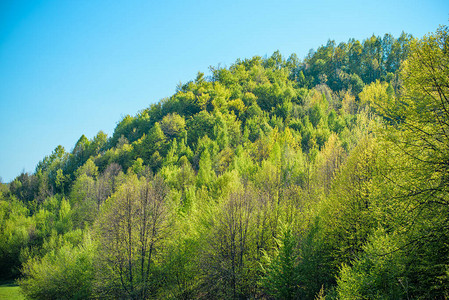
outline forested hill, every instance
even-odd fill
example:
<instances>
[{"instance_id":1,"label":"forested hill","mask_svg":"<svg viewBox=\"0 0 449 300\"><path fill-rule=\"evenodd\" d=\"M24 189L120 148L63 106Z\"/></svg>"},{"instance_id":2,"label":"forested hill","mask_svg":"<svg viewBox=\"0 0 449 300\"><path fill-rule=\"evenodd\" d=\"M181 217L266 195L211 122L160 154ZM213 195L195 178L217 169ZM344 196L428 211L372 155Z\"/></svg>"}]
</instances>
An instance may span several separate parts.
<instances>
[{"instance_id":1,"label":"forested hill","mask_svg":"<svg viewBox=\"0 0 449 300\"><path fill-rule=\"evenodd\" d=\"M196 79L178 87L176 94L144 109L133 117L127 116L119 122L111 138L100 132L91 141L82 135L70 154L60 147L56 148L53 154L45 158L37 167L35 174L48 172L50 184L55 192L61 192L63 188L69 189L75 177L75 171L91 157L102 173L109 164L116 162L125 171L139 158L155 172L160 169L171 148L179 158L185 156L197 171L199 158L203 150L200 145L205 135L219 146L212 155L228 147L233 149L250 141L254 142L274 129L282 132L287 126L299 140L303 152L307 153L312 149L320 149L333 131L339 135L346 128L350 129L360 105L359 95L365 86L377 80L396 91L399 85L397 74L400 64L406 57L409 51L408 43L412 37L404 33L397 39L387 33L383 38L374 36L362 42L354 40L336 45L333 40L313 51L302 61L294 54L285 60L278 51L266 59L258 57L238 61L228 68L211 68L211 76L207 78L199 72ZM56 185L57 172L60 168L60 178L65 177L62 183ZM37 195L33 192L29 200Z\"/></svg>"},{"instance_id":2,"label":"forested hill","mask_svg":"<svg viewBox=\"0 0 449 300\"><path fill-rule=\"evenodd\" d=\"M353 39L337 45L331 40L301 60L294 54L285 59L278 51L268 58L239 59L228 68L211 67L209 77L199 72L194 80L178 86L174 95L121 120L110 137L100 131L91 141L83 135L70 152L59 146L39 163L34 174L22 174L9 184L0 184L0 276L4 279L17 279L25 295L32 299L92 298L167 299L300 299L449 298L449 198L448 194L449 128L449 40L447 27L442 27L419 41L404 33L398 39L388 34L381 37L373 36L361 42Z\"/></svg>"}]
</instances>

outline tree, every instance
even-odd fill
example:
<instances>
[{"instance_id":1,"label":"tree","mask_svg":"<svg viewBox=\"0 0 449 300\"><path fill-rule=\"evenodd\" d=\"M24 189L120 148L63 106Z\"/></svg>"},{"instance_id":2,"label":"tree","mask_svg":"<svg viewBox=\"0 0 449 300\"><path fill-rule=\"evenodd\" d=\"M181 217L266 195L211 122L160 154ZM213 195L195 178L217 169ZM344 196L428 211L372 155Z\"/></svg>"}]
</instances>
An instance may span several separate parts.
<instances>
[{"instance_id":1,"label":"tree","mask_svg":"<svg viewBox=\"0 0 449 300\"><path fill-rule=\"evenodd\" d=\"M39 164L34 174L22 174L13 182L0 187L0 277L25 276L24 287L29 298L62 298L66 297L130 299L145 298L207 299L292 298L383 297L448 298L449 234L448 114L447 29L443 28L435 34L412 44L413 53L402 68L401 78L397 71L408 54L410 37L404 33L397 40L387 34L383 39L373 36L361 42L353 39L337 46L331 39L301 62L294 54L286 61L277 50L271 57L238 60L228 68L211 68L211 79L201 73L191 81L179 85L174 95L119 121L111 138L100 132L90 141L83 134L69 154L60 145ZM81 247L81 227L86 232L93 228L96 250L87 253ZM27 260L22 275L18 268Z\"/></svg>"},{"instance_id":2,"label":"tree","mask_svg":"<svg viewBox=\"0 0 449 300\"><path fill-rule=\"evenodd\" d=\"M212 166L211 157L208 149L206 149L202 152L199 163L199 167L197 179L197 183L198 187L210 185L213 181L215 177L215 174L212 168Z\"/></svg>"},{"instance_id":3,"label":"tree","mask_svg":"<svg viewBox=\"0 0 449 300\"><path fill-rule=\"evenodd\" d=\"M73 183L72 189L70 195L70 201L73 208L73 220L75 221L75 225L81 227L85 225L92 224L97 216L98 211L98 207L96 195L96 184L95 180L91 177L85 174L81 174Z\"/></svg>"},{"instance_id":4,"label":"tree","mask_svg":"<svg viewBox=\"0 0 449 300\"><path fill-rule=\"evenodd\" d=\"M105 147L107 143L107 134L102 131L99 131L95 137L93 139L89 146L90 146L90 151L92 154L93 155L99 154Z\"/></svg>"},{"instance_id":5,"label":"tree","mask_svg":"<svg viewBox=\"0 0 449 300\"><path fill-rule=\"evenodd\" d=\"M99 265L98 278L98 292L101 297L107 296L112 297L125 297L133 299L145 299L155 294L161 283L158 277L159 272L157 262L158 253L161 249L160 245L168 227L168 213L165 201L167 191L162 178L156 177L151 181L143 177L139 180L136 175L130 175L127 181L106 203L96 224L97 237L100 243L98 261Z\"/></svg>"},{"instance_id":6,"label":"tree","mask_svg":"<svg viewBox=\"0 0 449 300\"><path fill-rule=\"evenodd\" d=\"M119 174L123 174L120 166L116 163L110 163L104 171L98 178L96 182L96 195L95 197L97 201L97 207L99 211L100 205L110 196L115 192L119 184L118 178Z\"/></svg>"},{"instance_id":7,"label":"tree","mask_svg":"<svg viewBox=\"0 0 449 300\"><path fill-rule=\"evenodd\" d=\"M255 286L255 282L250 283L256 279L251 271L251 261L255 258L252 246L254 197L250 190L240 190L230 194L221 206L218 214L214 219L212 224L213 228L208 239L206 252L202 262L202 267L204 274L204 282L203 286L208 298L222 298L231 299L248 298Z\"/></svg>"},{"instance_id":8,"label":"tree","mask_svg":"<svg viewBox=\"0 0 449 300\"><path fill-rule=\"evenodd\" d=\"M22 172L19 176L18 175L10 185L10 189L11 193L15 195L19 199L25 202L30 202L37 196L38 192L38 181L36 175Z\"/></svg>"},{"instance_id":9,"label":"tree","mask_svg":"<svg viewBox=\"0 0 449 300\"><path fill-rule=\"evenodd\" d=\"M361 92L359 93L359 97L361 105L369 105L373 107L375 107L380 103L387 102L389 95L387 92L388 83L384 82L381 83L378 79L377 81L373 82L370 84L365 86Z\"/></svg>"},{"instance_id":10,"label":"tree","mask_svg":"<svg viewBox=\"0 0 449 300\"><path fill-rule=\"evenodd\" d=\"M410 46L412 53L402 67L401 75L403 86L400 97L380 102L376 108L389 120L381 134L385 153L385 164L381 170L390 193L388 205L384 208L397 232L401 232L402 243L398 247L403 250L407 257L414 258L407 273L415 296L427 298L443 298L448 296L449 277L447 271L449 264L449 249L445 241L449 235L449 164L449 31L447 26L442 26L434 33L426 36L421 40L414 40Z\"/></svg>"},{"instance_id":11,"label":"tree","mask_svg":"<svg viewBox=\"0 0 449 300\"><path fill-rule=\"evenodd\" d=\"M32 238L33 232L35 225L32 218L29 217L29 211L23 203L14 198L7 201L0 199L0 271L0 279L4 280L8 280L16 277L19 273L20 266L22 262L20 258L20 253L24 247L26 247Z\"/></svg>"},{"instance_id":12,"label":"tree","mask_svg":"<svg viewBox=\"0 0 449 300\"><path fill-rule=\"evenodd\" d=\"M209 114L207 111L203 110L197 114L192 117L187 123L189 129L188 134L188 142L189 146L195 145L202 137L206 135L210 137L214 137L213 130L215 122L213 115Z\"/></svg>"},{"instance_id":13,"label":"tree","mask_svg":"<svg viewBox=\"0 0 449 300\"><path fill-rule=\"evenodd\" d=\"M74 148L69 159L70 161L71 167L75 170L80 166L84 164L89 157L91 156L90 150L90 145L91 143L84 134L83 134L76 143Z\"/></svg>"},{"instance_id":14,"label":"tree","mask_svg":"<svg viewBox=\"0 0 449 300\"><path fill-rule=\"evenodd\" d=\"M80 245L73 245L67 240L62 241L63 245L56 249L45 254L42 258L35 257L24 263L23 272L24 277L19 282L21 289L26 296L32 299L87 299L92 297L94 277L94 267L93 260L96 247L89 234L86 232Z\"/></svg>"},{"instance_id":15,"label":"tree","mask_svg":"<svg viewBox=\"0 0 449 300\"><path fill-rule=\"evenodd\" d=\"M75 173L76 178L77 177L81 177L84 174L95 179L98 175L98 168L95 164L91 158L89 158L83 166L79 167Z\"/></svg>"},{"instance_id":16,"label":"tree","mask_svg":"<svg viewBox=\"0 0 449 300\"><path fill-rule=\"evenodd\" d=\"M177 114L175 113L171 113L173 114L166 115L162 120L160 124L160 126L163 132L166 136L170 138L177 137L185 128L185 119Z\"/></svg>"},{"instance_id":17,"label":"tree","mask_svg":"<svg viewBox=\"0 0 449 300\"><path fill-rule=\"evenodd\" d=\"M407 279L403 277L405 268L404 259L400 252L396 251L397 247L394 236L386 234L384 229L380 227L369 239L368 243L363 247L364 251L357 260L350 265L346 264L342 265L337 280L337 290L339 299L398 299L409 298L408 291L408 283Z\"/></svg>"},{"instance_id":18,"label":"tree","mask_svg":"<svg viewBox=\"0 0 449 300\"><path fill-rule=\"evenodd\" d=\"M334 177L345 160L346 154L344 150L341 145L341 142L335 134L332 134L328 140L317 158L316 164L315 166L316 174L314 179L314 183L319 185L323 189L326 194L330 191Z\"/></svg>"},{"instance_id":19,"label":"tree","mask_svg":"<svg viewBox=\"0 0 449 300\"><path fill-rule=\"evenodd\" d=\"M299 252L297 247L297 243L290 227L286 226L283 231L281 238L277 240L278 247L271 256L266 252L264 252L264 258L267 265L262 267L264 275L262 278L261 283L268 294L278 299L298 299L300 288L300 276L298 267L299 263Z\"/></svg>"},{"instance_id":20,"label":"tree","mask_svg":"<svg viewBox=\"0 0 449 300\"><path fill-rule=\"evenodd\" d=\"M377 182L376 171L377 150L375 141L366 137L353 151L335 178L328 196L324 205L324 213L321 217L323 222L327 228L324 229L328 237L327 241L332 251L332 255L334 259L334 266L338 266L342 263L350 263L357 258L374 227L375 222L374 211L375 211L376 183Z\"/></svg>"}]
</instances>

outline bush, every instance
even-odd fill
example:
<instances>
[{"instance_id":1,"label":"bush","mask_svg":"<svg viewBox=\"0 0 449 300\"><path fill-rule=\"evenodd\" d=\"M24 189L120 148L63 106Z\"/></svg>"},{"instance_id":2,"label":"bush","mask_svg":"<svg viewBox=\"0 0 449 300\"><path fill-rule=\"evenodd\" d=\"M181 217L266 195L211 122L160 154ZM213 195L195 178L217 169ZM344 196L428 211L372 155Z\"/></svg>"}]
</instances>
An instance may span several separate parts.
<instances>
[{"instance_id":1,"label":"bush","mask_svg":"<svg viewBox=\"0 0 449 300\"><path fill-rule=\"evenodd\" d=\"M61 248L49 252L41 258L36 257L31 259L24 264L23 271L24 278L18 282L21 287L24 294L31 299L87 299L91 297L94 274L93 262L94 246L89 235L85 235L83 243L78 246L73 246L67 241Z\"/></svg>"}]
</instances>

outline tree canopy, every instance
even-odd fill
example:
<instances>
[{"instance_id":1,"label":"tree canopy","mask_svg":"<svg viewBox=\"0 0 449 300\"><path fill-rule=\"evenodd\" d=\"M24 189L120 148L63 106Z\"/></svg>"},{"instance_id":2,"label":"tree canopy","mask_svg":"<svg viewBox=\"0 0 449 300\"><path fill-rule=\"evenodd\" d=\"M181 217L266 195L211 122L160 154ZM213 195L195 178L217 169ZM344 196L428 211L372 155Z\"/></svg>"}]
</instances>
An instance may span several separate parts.
<instances>
[{"instance_id":1,"label":"tree canopy","mask_svg":"<svg viewBox=\"0 0 449 300\"><path fill-rule=\"evenodd\" d=\"M449 29L444 26L419 40L403 32L397 39L388 34L337 44L331 40L302 59L294 54L285 59L278 50L270 56L239 59L229 67L210 67L210 75L199 72L194 80L179 85L173 95L119 121L111 137L100 131L92 140L82 135L70 151L59 146L38 164L34 173L22 173L10 183L0 183L0 276L2 280L18 280L24 295L31 299L348 299L444 299L449 298L449 147Z\"/></svg>"}]
</instances>

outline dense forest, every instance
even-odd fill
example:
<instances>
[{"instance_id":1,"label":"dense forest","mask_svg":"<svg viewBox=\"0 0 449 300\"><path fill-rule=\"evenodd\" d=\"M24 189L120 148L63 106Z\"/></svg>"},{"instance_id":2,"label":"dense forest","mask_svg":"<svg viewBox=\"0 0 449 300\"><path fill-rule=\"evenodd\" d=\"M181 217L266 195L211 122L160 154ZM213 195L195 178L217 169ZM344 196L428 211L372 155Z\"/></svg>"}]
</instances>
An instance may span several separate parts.
<instances>
[{"instance_id":1,"label":"dense forest","mask_svg":"<svg viewBox=\"0 0 449 300\"><path fill-rule=\"evenodd\" d=\"M272 56L239 59L229 67L211 67L209 76L199 72L194 80L178 86L174 95L120 120L110 138L101 130L92 140L82 135L70 152L59 146L38 164L34 173L23 173L9 183L0 184L0 280L17 280L26 297L32 299L391 299L448 299L449 293L449 29L443 26L420 40L404 33L397 38L389 34L360 41L354 39L338 44L331 40L301 60L294 54L285 59L277 50Z\"/></svg>"}]
</instances>

